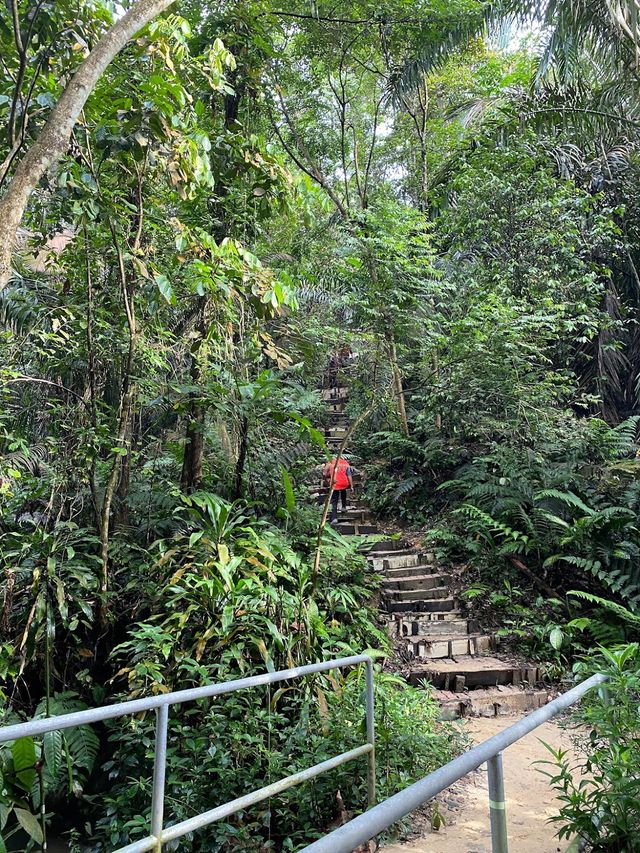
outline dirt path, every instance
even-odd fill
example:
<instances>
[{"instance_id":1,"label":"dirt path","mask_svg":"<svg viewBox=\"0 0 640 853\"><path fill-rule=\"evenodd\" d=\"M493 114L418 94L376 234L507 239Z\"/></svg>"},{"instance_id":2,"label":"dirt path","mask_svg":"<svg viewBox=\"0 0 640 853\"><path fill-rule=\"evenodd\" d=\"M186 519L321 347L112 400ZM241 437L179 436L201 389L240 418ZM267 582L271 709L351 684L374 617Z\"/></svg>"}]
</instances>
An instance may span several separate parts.
<instances>
[{"instance_id":1,"label":"dirt path","mask_svg":"<svg viewBox=\"0 0 640 853\"><path fill-rule=\"evenodd\" d=\"M510 853L556 853L567 849L569 841L560 842L555 835L554 825L547 823L546 819L557 812L556 800L545 777L533 766L533 762L550 758L540 739L555 747L570 748L570 737L554 723L546 723L505 751L503 758ZM489 826L487 780L486 768L482 768L441 796L441 811L447 825L436 833L427 827L425 837L403 844L394 844L384 848L384 853L492 853ZM476 743L486 739L514 723L514 717L502 717L469 719L468 731Z\"/></svg>"}]
</instances>

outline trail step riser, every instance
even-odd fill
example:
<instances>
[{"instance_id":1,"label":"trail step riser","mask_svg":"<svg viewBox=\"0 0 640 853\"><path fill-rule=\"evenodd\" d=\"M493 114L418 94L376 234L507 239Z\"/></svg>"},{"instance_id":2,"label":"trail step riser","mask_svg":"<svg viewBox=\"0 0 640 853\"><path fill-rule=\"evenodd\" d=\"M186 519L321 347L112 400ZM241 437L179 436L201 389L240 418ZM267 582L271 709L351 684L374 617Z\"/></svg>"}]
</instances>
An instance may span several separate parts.
<instances>
[{"instance_id":1,"label":"trail step riser","mask_svg":"<svg viewBox=\"0 0 640 853\"><path fill-rule=\"evenodd\" d=\"M423 618L409 621L400 619L389 622L388 627L389 634L392 639L404 639L409 640L413 637L423 637L428 636L434 638L440 635L455 635L464 637L470 634L468 620L455 618L456 614L427 614L435 616L453 617L451 618Z\"/></svg>"},{"instance_id":2,"label":"trail step riser","mask_svg":"<svg viewBox=\"0 0 640 853\"><path fill-rule=\"evenodd\" d=\"M354 525L352 524L338 524L333 528L344 536L357 535L373 535L380 532L377 525L371 525L360 523Z\"/></svg>"},{"instance_id":3,"label":"trail step riser","mask_svg":"<svg viewBox=\"0 0 640 853\"><path fill-rule=\"evenodd\" d=\"M384 557L382 566L383 570L388 570L418 566L422 561L422 555L419 551L414 553L397 556L390 556Z\"/></svg>"},{"instance_id":4,"label":"trail step riser","mask_svg":"<svg viewBox=\"0 0 640 853\"><path fill-rule=\"evenodd\" d=\"M407 569L415 567L419 565L420 559L418 553L402 553L389 559L389 556L369 556L368 559L370 564L375 571L384 571L398 569Z\"/></svg>"},{"instance_id":5,"label":"trail step riser","mask_svg":"<svg viewBox=\"0 0 640 853\"><path fill-rule=\"evenodd\" d=\"M409 638L413 636L424 636L438 634L456 634L465 635L479 632L479 626L475 620L462 619L457 611L442 613L422 614L416 618L399 616L389 620L388 625L389 634L393 638Z\"/></svg>"},{"instance_id":6,"label":"trail step riser","mask_svg":"<svg viewBox=\"0 0 640 853\"><path fill-rule=\"evenodd\" d=\"M448 588L443 586L431 587L433 588L415 589L391 590L383 589L383 596L393 602L414 602L418 603L429 600L442 599L446 599L449 594Z\"/></svg>"},{"instance_id":7,"label":"trail step riser","mask_svg":"<svg viewBox=\"0 0 640 853\"><path fill-rule=\"evenodd\" d=\"M431 683L434 687L455 692L483 687L494 687L500 685L510 685L521 688L524 682L532 688L540 679L538 668L522 669L516 666L510 666L498 661L480 658L475 661L479 666L470 666L468 662L456 662L443 661L439 664L426 664L411 670L407 678L409 683L416 686L425 681Z\"/></svg>"},{"instance_id":8,"label":"trail step riser","mask_svg":"<svg viewBox=\"0 0 640 853\"><path fill-rule=\"evenodd\" d=\"M454 599L450 598L415 601L396 601L390 600L385 603L390 614L408 612L414 613L441 612L451 611L456 609L456 603Z\"/></svg>"},{"instance_id":9,"label":"trail step riser","mask_svg":"<svg viewBox=\"0 0 640 853\"><path fill-rule=\"evenodd\" d=\"M479 689L463 694L458 694L447 691L434 691L434 697L441 707L441 719L449 720L467 717L492 717L532 711L544 706L549 701L549 693L545 690L523 690L512 687L504 686L491 689Z\"/></svg>"},{"instance_id":10,"label":"trail step riser","mask_svg":"<svg viewBox=\"0 0 640 853\"><path fill-rule=\"evenodd\" d=\"M432 590L438 587L444 588L451 582L451 576L436 574L427 575L411 576L394 579L385 578L383 582L383 590L385 594L394 595L399 592L410 591Z\"/></svg>"},{"instance_id":11,"label":"trail step riser","mask_svg":"<svg viewBox=\"0 0 640 853\"><path fill-rule=\"evenodd\" d=\"M370 546L367 546L363 553L373 556L381 553L386 554L397 551L406 551L406 545L401 542L401 540L394 540L389 539L385 540L381 540Z\"/></svg>"},{"instance_id":12,"label":"trail step riser","mask_svg":"<svg viewBox=\"0 0 640 853\"><path fill-rule=\"evenodd\" d=\"M389 581L416 576L435 575L441 573L441 568L435 565L423 564L419 564L414 566L404 567L383 571L381 573L385 579Z\"/></svg>"},{"instance_id":13,"label":"trail step riser","mask_svg":"<svg viewBox=\"0 0 640 853\"><path fill-rule=\"evenodd\" d=\"M485 652L492 651L495 647L495 642L491 636L471 637L462 636L448 639L423 639L417 642L408 639L407 646L409 652L420 658L436 659L441 658L449 658L459 655L477 656Z\"/></svg>"}]
</instances>

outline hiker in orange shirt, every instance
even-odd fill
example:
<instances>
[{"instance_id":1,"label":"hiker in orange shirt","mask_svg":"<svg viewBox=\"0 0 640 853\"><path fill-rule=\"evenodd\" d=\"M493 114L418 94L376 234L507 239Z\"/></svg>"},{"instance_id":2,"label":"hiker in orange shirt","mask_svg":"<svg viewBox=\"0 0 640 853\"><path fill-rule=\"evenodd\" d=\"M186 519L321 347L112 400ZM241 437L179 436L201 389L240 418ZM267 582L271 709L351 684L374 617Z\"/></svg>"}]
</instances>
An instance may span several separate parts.
<instances>
[{"instance_id":1,"label":"hiker in orange shirt","mask_svg":"<svg viewBox=\"0 0 640 853\"><path fill-rule=\"evenodd\" d=\"M353 471L349 461L343 456L338 459L335 457L326 463L323 469L322 475L325 484L330 487L333 483L334 489L331 498L332 509L331 514L331 524L335 526L338 522L338 504L341 499L342 510L346 510L347 504L347 489L353 490Z\"/></svg>"}]
</instances>

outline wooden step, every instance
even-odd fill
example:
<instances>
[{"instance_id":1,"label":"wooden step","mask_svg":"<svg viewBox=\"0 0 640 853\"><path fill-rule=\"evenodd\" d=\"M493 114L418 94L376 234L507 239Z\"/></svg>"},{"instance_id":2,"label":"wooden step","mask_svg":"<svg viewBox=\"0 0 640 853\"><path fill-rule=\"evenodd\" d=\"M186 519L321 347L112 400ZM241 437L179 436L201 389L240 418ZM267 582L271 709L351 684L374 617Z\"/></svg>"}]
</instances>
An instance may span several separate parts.
<instances>
[{"instance_id":1,"label":"wooden step","mask_svg":"<svg viewBox=\"0 0 640 853\"><path fill-rule=\"evenodd\" d=\"M431 600L415 600L407 601L387 599L384 602L388 613L392 614L409 612L413 614L420 613L420 614L427 613L454 611L457 603L453 597L447 598L435 598Z\"/></svg>"},{"instance_id":2,"label":"wooden step","mask_svg":"<svg viewBox=\"0 0 640 853\"><path fill-rule=\"evenodd\" d=\"M414 567L414 572L403 569L407 574L392 576L383 573L383 589L391 594L397 591L411 590L430 589L441 586L445 587L449 585L451 581L451 576L435 572L428 571L433 567L427 566L427 571L425 572L423 567ZM418 574L413 573L419 569L422 571Z\"/></svg>"},{"instance_id":3,"label":"wooden step","mask_svg":"<svg viewBox=\"0 0 640 853\"><path fill-rule=\"evenodd\" d=\"M345 399L348 397L348 388L345 386L329 389L325 389L321 391L321 399L328 402Z\"/></svg>"},{"instance_id":4,"label":"wooden step","mask_svg":"<svg viewBox=\"0 0 640 853\"><path fill-rule=\"evenodd\" d=\"M338 517L340 522L349 523L356 523L358 522L370 524L372 523L371 514L369 510L365 508L359 508L348 506L346 510L338 509Z\"/></svg>"},{"instance_id":5,"label":"wooden step","mask_svg":"<svg viewBox=\"0 0 640 853\"><path fill-rule=\"evenodd\" d=\"M447 633L424 636L414 636L403 638L401 642L406 643L409 651L417 657L434 659L441 658L449 658L459 656L468 656L475 657L483 653L495 650L495 637L491 635L473 634L460 635ZM448 623L433 623L436 625Z\"/></svg>"},{"instance_id":6,"label":"wooden step","mask_svg":"<svg viewBox=\"0 0 640 853\"><path fill-rule=\"evenodd\" d=\"M435 564L418 564L413 566L402 566L394 569L380 570L385 578L391 581L405 577L440 574L443 569Z\"/></svg>"},{"instance_id":7,"label":"wooden step","mask_svg":"<svg viewBox=\"0 0 640 853\"><path fill-rule=\"evenodd\" d=\"M383 569L388 571L408 567L419 565L431 565L435 564L434 555L425 553L418 551L414 551L411 555L412 558L407 563L404 558L410 555L402 555L399 557L395 555L390 555L384 558Z\"/></svg>"},{"instance_id":8,"label":"wooden step","mask_svg":"<svg viewBox=\"0 0 640 853\"><path fill-rule=\"evenodd\" d=\"M434 691L433 697L440 705L442 719L453 719L465 717L491 717L516 713L520 714L538 709L546 704L550 698L548 691L544 689L537 690L517 687L512 685L502 685L490 688L480 688L460 693L450 691L438 690Z\"/></svg>"},{"instance_id":9,"label":"wooden step","mask_svg":"<svg viewBox=\"0 0 640 853\"><path fill-rule=\"evenodd\" d=\"M404 550L393 552L372 552L366 556L371 566L377 571L381 571L393 567L406 568L418 565L419 558L419 554L412 550ZM390 562L385 566L387 559Z\"/></svg>"},{"instance_id":10,"label":"wooden step","mask_svg":"<svg viewBox=\"0 0 640 853\"><path fill-rule=\"evenodd\" d=\"M444 635L451 636L465 636L478 628L477 624L467 619L459 618L460 613L456 610L442 613L435 613L399 615L388 621L388 627L389 635L393 638L407 638L411 637Z\"/></svg>"},{"instance_id":11,"label":"wooden step","mask_svg":"<svg viewBox=\"0 0 640 853\"><path fill-rule=\"evenodd\" d=\"M342 440L348 433L348 428L341 426L332 426L325 429L325 437L330 438Z\"/></svg>"},{"instance_id":12,"label":"wooden step","mask_svg":"<svg viewBox=\"0 0 640 853\"><path fill-rule=\"evenodd\" d=\"M378 526L361 522L357 522L353 524L349 524L339 523L333 528L343 535L347 536L354 535L373 535L380 532Z\"/></svg>"},{"instance_id":13,"label":"wooden step","mask_svg":"<svg viewBox=\"0 0 640 853\"><path fill-rule=\"evenodd\" d=\"M524 682L532 688L540 679L540 671L536 666L524 667L491 657L479 656L481 657L461 656L456 659L444 659L411 667L407 680L411 684L416 685L426 680L437 688L457 692L478 687L494 687L498 685L512 685L520 688Z\"/></svg>"},{"instance_id":14,"label":"wooden step","mask_svg":"<svg viewBox=\"0 0 640 853\"><path fill-rule=\"evenodd\" d=\"M431 590L438 588L447 588L451 580L451 576L435 573L427 574L423 574L417 575L403 575L399 577L391 578L384 574L383 587L383 593L395 597L395 593L404 592Z\"/></svg>"},{"instance_id":15,"label":"wooden step","mask_svg":"<svg viewBox=\"0 0 640 853\"><path fill-rule=\"evenodd\" d=\"M449 593L448 587L444 585L437 585L429 587L415 587L404 589L383 589L383 595L386 600L396 602L421 602L429 600L444 599L448 597Z\"/></svg>"},{"instance_id":16,"label":"wooden step","mask_svg":"<svg viewBox=\"0 0 640 853\"><path fill-rule=\"evenodd\" d=\"M399 536L397 539L386 539L370 544L363 545L362 552L369 556L377 557L381 554L388 554L406 550L406 545Z\"/></svg>"}]
</instances>

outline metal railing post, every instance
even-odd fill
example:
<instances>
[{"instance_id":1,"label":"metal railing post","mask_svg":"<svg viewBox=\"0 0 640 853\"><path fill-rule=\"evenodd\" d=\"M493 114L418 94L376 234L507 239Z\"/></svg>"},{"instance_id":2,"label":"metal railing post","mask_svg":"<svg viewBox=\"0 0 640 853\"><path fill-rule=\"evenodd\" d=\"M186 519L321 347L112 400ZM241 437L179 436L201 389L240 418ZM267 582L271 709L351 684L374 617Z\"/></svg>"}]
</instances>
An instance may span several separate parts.
<instances>
[{"instance_id":1,"label":"metal railing post","mask_svg":"<svg viewBox=\"0 0 640 853\"><path fill-rule=\"evenodd\" d=\"M157 841L155 848L156 853L161 853L162 847L161 837L163 828L167 745L168 719L169 705L165 704L157 708L156 718L155 751L152 796L151 834Z\"/></svg>"},{"instance_id":2,"label":"metal railing post","mask_svg":"<svg viewBox=\"0 0 640 853\"><path fill-rule=\"evenodd\" d=\"M370 659L366 661L366 719L367 741L372 748L367 757L368 764L367 773L368 797L368 807L371 808L376 804L376 772L375 749L375 732L373 663Z\"/></svg>"},{"instance_id":3,"label":"metal railing post","mask_svg":"<svg viewBox=\"0 0 640 853\"><path fill-rule=\"evenodd\" d=\"M508 840L504 788L504 781L502 757L502 753L498 753L487 760L490 818L492 845L492 853L508 853Z\"/></svg>"}]
</instances>

